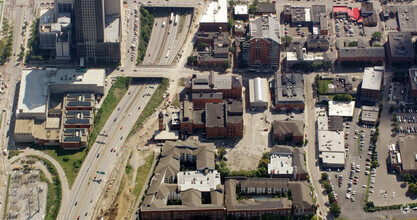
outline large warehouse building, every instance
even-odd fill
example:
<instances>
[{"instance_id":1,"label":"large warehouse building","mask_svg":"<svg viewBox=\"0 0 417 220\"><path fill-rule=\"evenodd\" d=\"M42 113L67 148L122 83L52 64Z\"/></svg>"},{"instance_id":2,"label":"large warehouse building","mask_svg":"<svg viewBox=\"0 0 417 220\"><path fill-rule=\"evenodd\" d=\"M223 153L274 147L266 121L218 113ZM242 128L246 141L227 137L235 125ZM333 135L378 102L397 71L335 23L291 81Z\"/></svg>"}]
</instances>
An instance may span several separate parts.
<instances>
[{"instance_id":1,"label":"large warehouse building","mask_svg":"<svg viewBox=\"0 0 417 220\"><path fill-rule=\"evenodd\" d=\"M265 78L256 77L255 79L250 79L249 82L249 89L250 97L249 95L250 104L250 108L253 110L266 110L268 107L269 93L267 79Z\"/></svg>"}]
</instances>

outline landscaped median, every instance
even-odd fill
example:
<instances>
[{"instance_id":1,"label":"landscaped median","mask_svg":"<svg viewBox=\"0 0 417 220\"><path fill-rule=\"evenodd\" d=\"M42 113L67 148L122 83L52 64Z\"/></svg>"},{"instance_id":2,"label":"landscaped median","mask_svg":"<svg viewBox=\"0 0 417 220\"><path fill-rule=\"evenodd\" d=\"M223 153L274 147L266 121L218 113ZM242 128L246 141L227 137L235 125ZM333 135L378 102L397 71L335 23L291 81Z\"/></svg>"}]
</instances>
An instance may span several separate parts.
<instances>
[{"instance_id":1,"label":"landscaped median","mask_svg":"<svg viewBox=\"0 0 417 220\"><path fill-rule=\"evenodd\" d=\"M7 211L8 198L9 194L10 182L11 176L9 173L8 177L7 186L5 199L3 213L3 219L6 219Z\"/></svg>"},{"instance_id":2,"label":"landscaped median","mask_svg":"<svg viewBox=\"0 0 417 220\"><path fill-rule=\"evenodd\" d=\"M163 79L161 83L156 90L149 101L146 106L143 110L137 121L130 132L129 135L130 136L135 133L138 129L140 129L144 121L155 112L155 109L162 103L164 99L163 95L166 91L169 85L169 81L167 78L163 78Z\"/></svg>"},{"instance_id":3,"label":"landscaped median","mask_svg":"<svg viewBox=\"0 0 417 220\"><path fill-rule=\"evenodd\" d=\"M59 178L57 170L54 166L49 160L36 156L31 155L27 157L30 157L36 159L43 162L45 165L52 178L52 183L49 182L46 178L42 178L42 179L46 179L48 186L47 198L45 219L47 220L52 219L50 220L57 219L57 218L60 208L62 200L62 188L61 182Z\"/></svg>"},{"instance_id":4,"label":"landscaped median","mask_svg":"<svg viewBox=\"0 0 417 220\"><path fill-rule=\"evenodd\" d=\"M75 180L81 166L87 155L89 150L97 139L99 133L114 110L127 91L131 81L131 77L119 77L116 81L112 86L107 95L100 108L97 112L94 117L94 126L89 138L89 140L87 148L82 150L63 150L58 147L54 147L34 146L35 149L41 150L52 157L60 164L64 171L66 175L70 189Z\"/></svg>"}]
</instances>

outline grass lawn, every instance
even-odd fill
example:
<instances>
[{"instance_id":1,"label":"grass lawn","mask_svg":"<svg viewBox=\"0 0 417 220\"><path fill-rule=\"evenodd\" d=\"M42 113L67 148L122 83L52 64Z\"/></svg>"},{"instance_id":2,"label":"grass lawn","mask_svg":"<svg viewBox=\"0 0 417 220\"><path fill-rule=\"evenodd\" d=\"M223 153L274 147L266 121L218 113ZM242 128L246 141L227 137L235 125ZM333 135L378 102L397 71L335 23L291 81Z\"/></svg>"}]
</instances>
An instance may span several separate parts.
<instances>
[{"instance_id":1,"label":"grass lawn","mask_svg":"<svg viewBox=\"0 0 417 220\"><path fill-rule=\"evenodd\" d=\"M176 94L172 102L172 105L179 108L180 106L179 94Z\"/></svg>"},{"instance_id":2,"label":"grass lawn","mask_svg":"<svg viewBox=\"0 0 417 220\"><path fill-rule=\"evenodd\" d=\"M138 198L139 200L139 195L144 185L149 172L152 165L154 158L154 154L147 156L145 164L139 167L137 171L135 183L133 190L134 195L136 195L136 202Z\"/></svg>"},{"instance_id":3,"label":"grass lawn","mask_svg":"<svg viewBox=\"0 0 417 220\"><path fill-rule=\"evenodd\" d=\"M58 147L53 147L33 146L34 149L41 150L54 158L61 166L65 172L68 182L70 188L71 188L75 180L81 166L87 155L89 150L94 143L99 133L111 114L126 92L127 91L131 81L131 77L119 77L115 83L112 86L110 90L103 103L98 111L94 116L94 126L92 131L90 135L88 145L86 149L78 150L63 150Z\"/></svg>"},{"instance_id":4,"label":"grass lawn","mask_svg":"<svg viewBox=\"0 0 417 220\"><path fill-rule=\"evenodd\" d=\"M321 94L327 94L328 90L328 84L331 84L332 82L332 80L318 80L318 93Z\"/></svg>"},{"instance_id":5,"label":"grass lawn","mask_svg":"<svg viewBox=\"0 0 417 220\"><path fill-rule=\"evenodd\" d=\"M7 42L7 38L3 38L1 39L0 40L0 56L1 56L6 46Z\"/></svg>"},{"instance_id":6,"label":"grass lawn","mask_svg":"<svg viewBox=\"0 0 417 220\"><path fill-rule=\"evenodd\" d=\"M185 86L185 78L181 78L178 82L178 86Z\"/></svg>"},{"instance_id":7,"label":"grass lawn","mask_svg":"<svg viewBox=\"0 0 417 220\"><path fill-rule=\"evenodd\" d=\"M180 24L179 29L179 33L181 33L184 27L185 22L187 14L182 14L180 17L180 22L179 26Z\"/></svg>"},{"instance_id":8,"label":"grass lawn","mask_svg":"<svg viewBox=\"0 0 417 220\"><path fill-rule=\"evenodd\" d=\"M8 154L8 159L9 159L20 154L21 153L23 153L23 151L17 150L10 150Z\"/></svg>"},{"instance_id":9,"label":"grass lawn","mask_svg":"<svg viewBox=\"0 0 417 220\"><path fill-rule=\"evenodd\" d=\"M163 101L164 100L163 95L166 91L168 86L169 86L169 81L167 78L163 78L162 82L161 83L156 90L147 104L143 110L143 111L136 122L129 134L129 136L131 135L139 129L142 125L145 120L155 112L155 110Z\"/></svg>"},{"instance_id":10,"label":"grass lawn","mask_svg":"<svg viewBox=\"0 0 417 220\"><path fill-rule=\"evenodd\" d=\"M7 184L6 195L4 204L3 219L6 219L7 212L8 200L9 193L10 183L11 176L9 173L8 178Z\"/></svg>"}]
</instances>

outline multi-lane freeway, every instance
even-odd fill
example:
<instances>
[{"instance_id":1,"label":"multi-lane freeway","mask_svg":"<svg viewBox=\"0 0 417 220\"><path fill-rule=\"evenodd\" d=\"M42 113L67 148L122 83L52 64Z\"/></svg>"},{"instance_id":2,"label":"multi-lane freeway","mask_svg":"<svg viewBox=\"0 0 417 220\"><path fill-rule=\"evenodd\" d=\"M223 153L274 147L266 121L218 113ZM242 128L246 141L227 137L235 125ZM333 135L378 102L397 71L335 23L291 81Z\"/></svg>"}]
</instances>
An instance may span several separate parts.
<instances>
[{"instance_id":1,"label":"multi-lane freeway","mask_svg":"<svg viewBox=\"0 0 417 220\"><path fill-rule=\"evenodd\" d=\"M100 135L91 149L78 175L74 185L71 190L69 199L66 203L65 208L60 214L59 219L77 219L78 215L82 219L91 219L96 204L105 184L109 179L108 175L117 164L118 152L120 152L124 142L132 128L154 91L160 80L148 80L147 84L135 85L131 85L129 89L112 114L100 133Z\"/></svg>"}]
</instances>

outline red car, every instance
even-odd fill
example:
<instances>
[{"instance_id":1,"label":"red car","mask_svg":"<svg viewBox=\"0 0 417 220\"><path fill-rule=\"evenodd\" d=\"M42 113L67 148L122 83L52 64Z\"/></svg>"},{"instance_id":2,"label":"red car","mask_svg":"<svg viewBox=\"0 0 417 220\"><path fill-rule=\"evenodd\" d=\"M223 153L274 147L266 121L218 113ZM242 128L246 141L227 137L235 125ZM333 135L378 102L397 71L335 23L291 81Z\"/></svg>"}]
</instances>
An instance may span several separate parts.
<instances>
[{"instance_id":1,"label":"red car","mask_svg":"<svg viewBox=\"0 0 417 220\"><path fill-rule=\"evenodd\" d=\"M151 54L149 53L148 57L150 57Z\"/></svg>"},{"instance_id":2,"label":"red car","mask_svg":"<svg viewBox=\"0 0 417 220\"><path fill-rule=\"evenodd\" d=\"M111 151L112 153L114 150L114 148L112 148Z\"/></svg>"}]
</instances>

